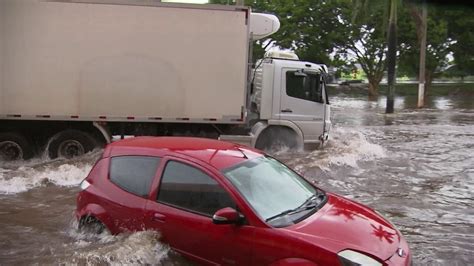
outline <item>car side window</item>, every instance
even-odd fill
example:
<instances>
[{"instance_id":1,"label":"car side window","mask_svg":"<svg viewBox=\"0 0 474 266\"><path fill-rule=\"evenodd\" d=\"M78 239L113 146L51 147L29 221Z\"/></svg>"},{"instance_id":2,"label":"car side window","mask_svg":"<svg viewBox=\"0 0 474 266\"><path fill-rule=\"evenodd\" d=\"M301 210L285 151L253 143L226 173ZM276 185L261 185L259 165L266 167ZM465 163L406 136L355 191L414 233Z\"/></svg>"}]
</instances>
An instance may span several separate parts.
<instances>
[{"instance_id":1,"label":"car side window","mask_svg":"<svg viewBox=\"0 0 474 266\"><path fill-rule=\"evenodd\" d=\"M235 204L226 191L212 178L200 170L189 165L175 161L169 161L163 173L157 199L158 202L199 213L207 216L211 216L218 210L222 208L229 207L236 208Z\"/></svg>"},{"instance_id":2,"label":"car side window","mask_svg":"<svg viewBox=\"0 0 474 266\"><path fill-rule=\"evenodd\" d=\"M150 190L151 184L156 173L157 168L159 164L160 158L147 156L120 156L111 158L110 171L110 181L124 190L139 196L147 196Z\"/></svg>"}]
</instances>

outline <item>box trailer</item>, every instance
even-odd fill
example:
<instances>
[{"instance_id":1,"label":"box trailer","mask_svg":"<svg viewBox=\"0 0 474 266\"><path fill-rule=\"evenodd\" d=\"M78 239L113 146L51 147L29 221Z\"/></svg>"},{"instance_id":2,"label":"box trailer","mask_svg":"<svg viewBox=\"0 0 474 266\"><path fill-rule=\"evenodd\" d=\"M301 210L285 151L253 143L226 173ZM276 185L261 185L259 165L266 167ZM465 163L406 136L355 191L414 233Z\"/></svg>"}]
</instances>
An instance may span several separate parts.
<instances>
[{"instance_id":1,"label":"box trailer","mask_svg":"<svg viewBox=\"0 0 474 266\"><path fill-rule=\"evenodd\" d=\"M274 53L259 61L256 71L252 71L250 54L253 41L275 32L279 26L278 19L271 15L251 13L247 7L161 3L157 1L121 0L61 1L29 0L2 0L0 4L0 156L5 160L26 159L46 148L51 158L61 156L67 158L82 154L111 140L113 135L188 135L218 138L243 142L259 148L267 148L276 143L292 146L325 140L330 129L329 110L323 80L324 67L313 63L301 62L291 55ZM284 85L288 78L290 86L301 86L288 96Z\"/></svg>"}]
</instances>

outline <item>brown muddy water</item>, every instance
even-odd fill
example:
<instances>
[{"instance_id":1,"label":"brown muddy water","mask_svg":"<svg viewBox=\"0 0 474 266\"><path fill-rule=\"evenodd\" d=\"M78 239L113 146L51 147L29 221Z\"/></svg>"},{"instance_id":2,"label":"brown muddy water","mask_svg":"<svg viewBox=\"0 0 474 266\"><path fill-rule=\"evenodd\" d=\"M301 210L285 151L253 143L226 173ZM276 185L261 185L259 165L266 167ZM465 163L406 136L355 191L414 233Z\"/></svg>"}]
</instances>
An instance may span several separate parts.
<instances>
[{"instance_id":1,"label":"brown muddy water","mask_svg":"<svg viewBox=\"0 0 474 266\"><path fill-rule=\"evenodd\" d=\"M414 256L414 265L472 265L474 258L474 103L473 97L456 98L440 97L430 98L429 107L422 110L415 109L416 99L409 97L397 97L396 102L397 114L383 115L385 98L381 98L376 102L368 102L365 98L339 95L332 97L334 127L330 143L322 150L294 153L279 151L274 154L326 190L338 193L356 200L376 209L392 221L405 235ZM37 158L26 162L16 163L0 162L0 265L37 264L147 264L182 265L189 264L158 240L159 236L153 232L142 232L112 236L108 235L99 237L77 232L73 214L79 182L85 177L101 152L97 151L80 158L68 161Z\"/></svg>"}]
</instances>

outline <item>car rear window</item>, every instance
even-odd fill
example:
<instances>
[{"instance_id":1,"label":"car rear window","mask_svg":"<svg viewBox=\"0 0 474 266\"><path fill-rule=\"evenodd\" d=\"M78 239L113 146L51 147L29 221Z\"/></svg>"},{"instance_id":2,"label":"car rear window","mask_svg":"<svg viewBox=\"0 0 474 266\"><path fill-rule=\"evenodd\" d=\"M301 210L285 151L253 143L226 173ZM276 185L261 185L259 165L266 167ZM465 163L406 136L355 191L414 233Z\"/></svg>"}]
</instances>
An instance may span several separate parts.
<instances>
[{"instance_id":1,"label":"car rear window","mask_svg":"<svg viewBox=\"0 0 474 266\"><path fill-rule=\"evenodd\" d=\"M160 158L147 156L121 156L111 158L110 173L110 180L115 184L124 190L139 196L145 196L149 193L151 184L156 173Z\"/></svg>"},{"instance_id":2,"label":"car rear window","mask_svg":"<svg viewBox=\"0 0 474 266\"><path fill-rule=\"evenodd\" d=\"M196 168L186 164L174 161L169 161L163 173L157 201L180 208L188 210L208 216L212 216L216 211L222 208L229 207L236 208L234 202L225 190L212 178L200 170Z\"/></svg>"}]
</instances>

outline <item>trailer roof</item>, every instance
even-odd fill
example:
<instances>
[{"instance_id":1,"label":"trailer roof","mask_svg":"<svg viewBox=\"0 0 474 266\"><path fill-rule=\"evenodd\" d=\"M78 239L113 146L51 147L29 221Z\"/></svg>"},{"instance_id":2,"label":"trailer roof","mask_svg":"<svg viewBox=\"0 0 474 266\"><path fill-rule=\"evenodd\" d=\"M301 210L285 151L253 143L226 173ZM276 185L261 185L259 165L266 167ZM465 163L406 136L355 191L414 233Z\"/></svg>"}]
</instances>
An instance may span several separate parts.
<instances>
[{"instance_id":1,"label":"trailer roof","mask_svg":"<svg viewBox=\"0 0 474 266\"><path fill-rule=\"evenodd\" d=\"M251 9L249 7L241 6L229 5L207 4L199 4L167 2L162 2L159 0L46 0L49 2L79 3L90 4L98 4L121 5L143 6L160 7L180 8L203 9L213 10L234 11L247 11Z\"/></svg>"}]
</instances>

